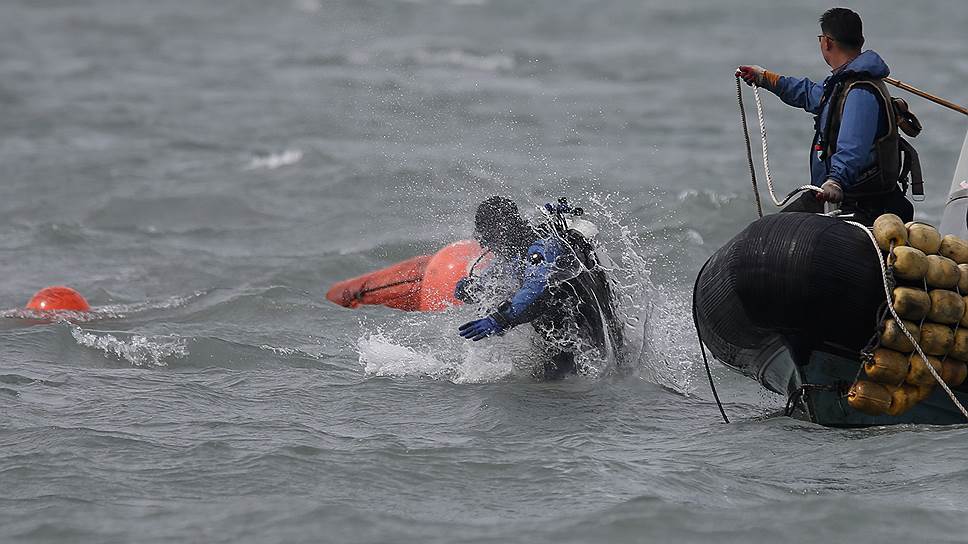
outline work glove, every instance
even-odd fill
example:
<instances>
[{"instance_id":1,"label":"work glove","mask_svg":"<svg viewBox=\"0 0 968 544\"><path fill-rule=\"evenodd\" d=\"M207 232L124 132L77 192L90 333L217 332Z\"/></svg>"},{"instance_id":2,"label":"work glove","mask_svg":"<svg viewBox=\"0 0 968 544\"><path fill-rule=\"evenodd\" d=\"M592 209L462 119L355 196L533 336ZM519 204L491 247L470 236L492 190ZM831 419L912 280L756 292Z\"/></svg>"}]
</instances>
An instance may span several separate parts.
<instances>
[{"instance_id":1,"label":"work glove","mask_svg":"<svg viewBox=\"0 0 968 544\"><path fill-rule=\"evenodd\" d=\"M472 340L476 342L490 336L504 332L502 328L492 317L484 318L469 322L459 327L459 333L463 338Z\"/></svg>"},{"instance_id":2,"label":"work glove","mask_svg":"<svg viewBox=\"0 0 968 544\"><path fill-rule=\"evenodd\" d=\"M829 179L821 185L821 192L816 193L816 198L821 201L833 203L839 203L843 201L844 193L840 183L832 179Z\"/></svg>"},{"instance_id":3,"label":"work glove","mask_svg":"<svg viewBox=\"0 0 968 544\"><path fill-rule=\"evenodd\" d=\"M764 76L766 71L763 67L756 65L744 65L738 67L735 75L741 78L749 85L754 85L762 87L764 82Z\"/></svg>"},{"instance_id":4,"label":"work glove","mask_svg":"<svg viewBox=\"0 0 968 544\"><path fill-rule=\"evenodd\" d=\"M781 76L777 73L763 68L763 67L756 65L749 66L745 65L737 68L736 75L744 80L747 84L762 87L771 90L775 89Z\"/></svg>"}]
</instances>

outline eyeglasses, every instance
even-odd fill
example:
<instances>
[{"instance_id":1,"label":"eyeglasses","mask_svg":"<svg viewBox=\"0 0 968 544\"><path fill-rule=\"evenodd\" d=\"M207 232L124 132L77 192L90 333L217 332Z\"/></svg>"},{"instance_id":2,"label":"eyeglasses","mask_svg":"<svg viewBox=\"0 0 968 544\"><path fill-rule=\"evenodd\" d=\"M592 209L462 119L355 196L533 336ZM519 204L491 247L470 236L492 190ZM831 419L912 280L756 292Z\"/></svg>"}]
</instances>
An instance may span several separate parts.
<instances>
[{"instance_id":1,"label":"eyeglasses","mask_svg":"<svg viewBox=\"0 0 968 544\"><path fill-rule=\"evenodd\" d=\"M819 42L821 42L823 38L826 38L831 41L837 41L836 39L831 37L831 36L824 34L820 34L822 35L817 35L818 41Z\"/></svg>"}]
</instances>

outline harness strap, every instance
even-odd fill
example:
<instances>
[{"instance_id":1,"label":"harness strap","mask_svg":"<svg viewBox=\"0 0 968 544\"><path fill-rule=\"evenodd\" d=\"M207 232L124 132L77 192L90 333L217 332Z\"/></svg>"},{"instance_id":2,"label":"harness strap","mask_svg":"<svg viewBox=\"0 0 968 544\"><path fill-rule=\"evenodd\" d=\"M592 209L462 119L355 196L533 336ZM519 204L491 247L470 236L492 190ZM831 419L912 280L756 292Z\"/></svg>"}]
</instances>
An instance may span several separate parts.
<instances>
[{"instance_id":1,"label":"harness strap","mask_svg":"<svg viewBox=\"0 0 968 544\"><path fill-rule=\"evenodd\" d=\"M902 158L901 178L906 184L909 173L912 195L916 201L924 201L924 185L923 176L918 153L910 143L903 138L898 137Z\"/></svg>"}]
</instances>

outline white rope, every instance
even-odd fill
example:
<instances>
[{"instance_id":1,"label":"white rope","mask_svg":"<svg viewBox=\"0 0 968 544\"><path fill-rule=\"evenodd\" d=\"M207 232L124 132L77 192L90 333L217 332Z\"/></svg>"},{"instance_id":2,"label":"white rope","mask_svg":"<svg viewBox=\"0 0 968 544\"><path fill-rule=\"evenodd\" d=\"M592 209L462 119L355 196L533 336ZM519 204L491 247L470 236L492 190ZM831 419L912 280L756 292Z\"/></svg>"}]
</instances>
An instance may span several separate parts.
<instances>
[{"instance_id":1,"label":"white rope","mask_svg":"<svg viewBox=\"0 0 968 544\"><path fill-rule=\"evenodd\" d=\"M881 269L884 289L888 308L896 323L908 339L914 346L917 353L922 359L933 377L944 390L951 400L968 421L968 411L958 400L950 388L942 379L929 362L918 342L907 329L902 320L895 311L890 290L887 270L878 243L871 230L859 223L851 221L844 221L847 223L855 226L861 229L866 233L873 244L877 255L877 259Z\"/></svg>"},{"instance_id":2,"label":"white rope","mask_svg":"<svg viewBox=\"0 0 968 544\"><path fill-rule=\"evenodd\" d=\"M768 191L773 202L777 207L781 207L787 204L792 198L800 193L808 191L813 191L819 193L823 191L818 187L813 185L803 185L798 187L789 193L782 201L777 198L775 194L773 179L769 164L768 151L768 142L764 114L758 86L754 84L752 87L755 101L762 144L762 150L764 170L767 180Z\"/></svg>"}]
</instances>

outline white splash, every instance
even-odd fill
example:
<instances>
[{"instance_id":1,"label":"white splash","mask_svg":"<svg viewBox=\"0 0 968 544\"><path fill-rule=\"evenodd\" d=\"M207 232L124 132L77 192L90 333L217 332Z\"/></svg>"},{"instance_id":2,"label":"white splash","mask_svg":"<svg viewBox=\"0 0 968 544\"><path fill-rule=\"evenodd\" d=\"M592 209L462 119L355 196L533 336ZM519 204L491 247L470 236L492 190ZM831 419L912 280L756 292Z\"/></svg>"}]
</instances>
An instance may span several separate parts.
<instances>
[{"instance_id":1,"label":"white splash","mask_svg":"<svg viewBox=\"0 0 968 544\"><path fill-rule=\"evenodd\" d=\"M699 356L695 330L691 315L691 308L687 301L670 299L661 295L656 301L653 313L646 326L648 341L648 357L643 360L643 367L649 372L649 380L663 385L684 394L691 394L694 390L693 376L695 369L694 362Z\"/></svg>"},{"instance_id":2,"label":"white splash","mask_svg":"<svg viewBox=\"0 0 968 544\"><path fill-rule=\"evenodd\" d=\"M389 377L422 377L462 384L467 383L488 383L502 380L517 374L529 376L533 369L521 363L533 360L533 355L528 355L532 347L527 338L513 331L504 337L491 339L487 342L473 343L458 338L455 342L442 338L430 345L409 346L404 344L406 340L392 340L380 331L362 336L357 343L360 363L366 376Z\"/></svg>"},{"instance_id":3,"label":"white splash","mask_svg":"<svg viewBox=\"0 0 968 544\"><path fill-rule=\"evenodd\" d=\"M246 170L263 169L273 170L281 167L295 164L301 161L303 157L303 152L298 149L288 149L280 153L272 153L266 156L253 157L245 168Z\"/></svg>"},{"instance_id":4,"label":"white splash","mask_svg":"<svg viewBox=\"0 0 968 544\"><path fill-rule=\"evenodd\" d=\"M413 348L395 343L380 333L376 333L359 338L358 345L359 361L367 375L384 377L389 376L398 377L414 375L428 376L437 379L449 377L455 370L452 365L429 354L420 353Z\"/></svg>"},{"instance_id":5,"label":"white splash","mask_svg":"<svg viewBox=\"0 0 968 544\"><path fill-rule=\"evenodd\" d=\"M185 339L177 337L149 337L138 335L132 335L125 340L108 333L98 333L86 331L77 326L71 326L72 335L79 345L102 350L105 357L114 357L125 360L136 366L154 366L163 367L168 365L166 359L186 357L188 353Z\"/></svg>"}]
</instances>

